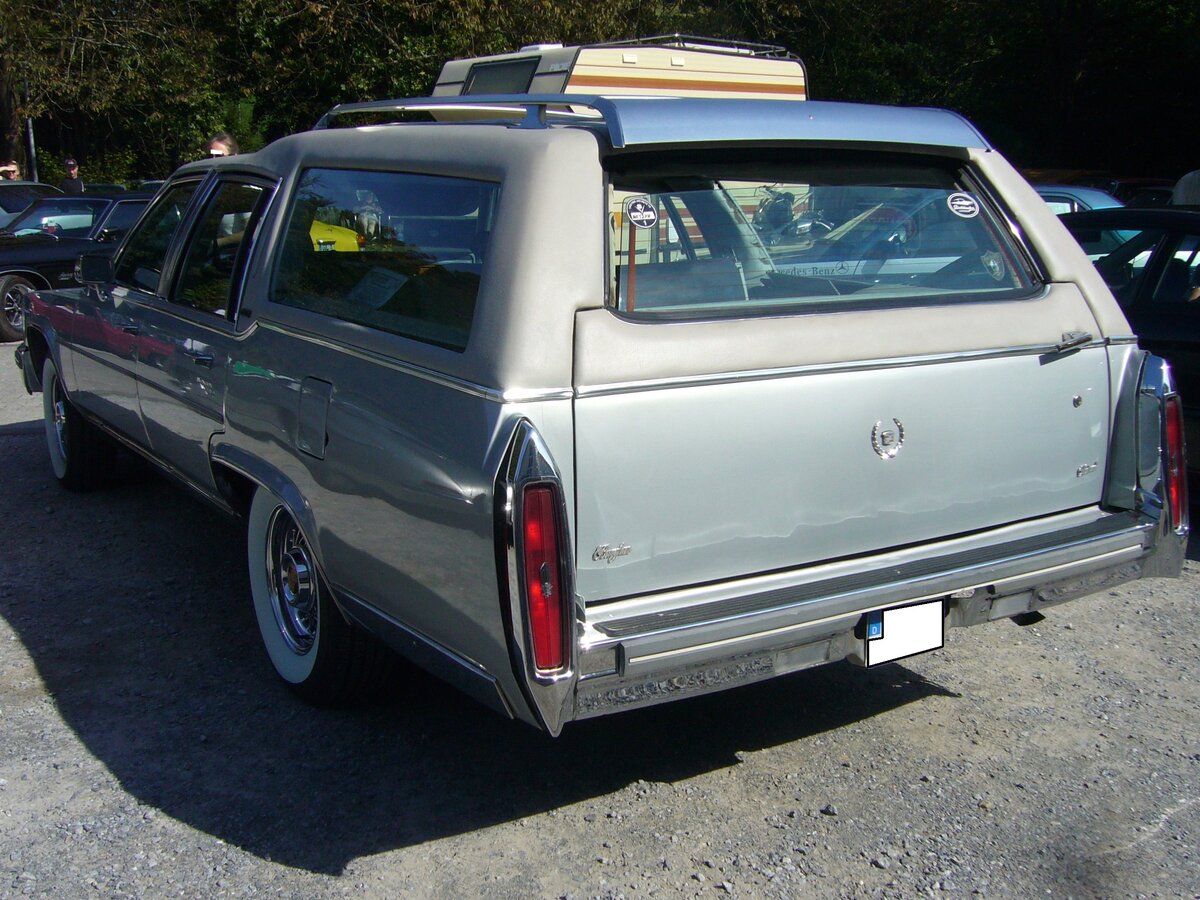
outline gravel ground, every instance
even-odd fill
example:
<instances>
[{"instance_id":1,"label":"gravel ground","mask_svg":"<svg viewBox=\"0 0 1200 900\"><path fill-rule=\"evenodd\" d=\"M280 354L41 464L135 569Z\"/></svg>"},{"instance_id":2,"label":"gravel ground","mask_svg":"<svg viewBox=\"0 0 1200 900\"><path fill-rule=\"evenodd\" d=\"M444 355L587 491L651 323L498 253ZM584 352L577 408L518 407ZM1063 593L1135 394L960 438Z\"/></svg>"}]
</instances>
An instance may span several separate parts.
<instances>
[{"instance_id":1,"label":"gravel ground","mask_svg":"<svg viewBox=\"0 0 1200 900\"><path fill-rule=\"evenodd\" d=\"M258 640L247 593L240 526L133 463L110 490L70 496L52 481L41 433L41 398L24 396L5 346L0 349L0 451L8 461L0 514L5 546L0 562L0 897L625 897L1200 896L1200 672L1195 601L1200 565L1189 561L1183 580L1144 582L1061 607L1040 625L1020 628L1005 622L949 633L945 650L872 671L837 665L710 697L569 726L557 741L500 718L420 673L405 669L395 685L373 703L338 713L306 708L275 682Z\"/></svg>"}]
</instances>

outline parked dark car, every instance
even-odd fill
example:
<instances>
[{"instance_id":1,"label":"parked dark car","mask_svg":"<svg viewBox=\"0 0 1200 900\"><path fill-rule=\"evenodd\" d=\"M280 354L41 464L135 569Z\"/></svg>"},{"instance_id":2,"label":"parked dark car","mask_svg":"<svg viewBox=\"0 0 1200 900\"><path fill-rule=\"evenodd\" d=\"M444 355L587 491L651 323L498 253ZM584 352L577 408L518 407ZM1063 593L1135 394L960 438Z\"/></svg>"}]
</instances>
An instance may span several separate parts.
<instances>
[{"instance_id":1,"label":"parked dark car","mask_svg":"<svg viewBox=\"0 0 1200 900\"><path fill-rule=\"evenodd\" d=\"M60 190L53 186L37 182L19 181L0 181L0 228L2 228L35 201L41 197L53 194L61 194Z\"/></svg>"},{"instance_id":2,"label":"parked dark car","mask_svg":"<svg viewBox=\"0 0 1200 900\"><path fill-rule=\"evenodd\" d=\"M1136 209L1128 207L1067 214L1060 218L1088 254L1121 305L1143 348L1170 361L1184 404L1188 443L1194 448L1200 447L1200 211L1177 209ZM1193 453L1191 465L1193 473L1200 471L1200 454Z\"/></svg>"},{"instance_id":3,"label":"parked dark car","mask_svg":"<svg viewBox=\"0 0 1200 900\"><path fill-rule=\"evenodd\" d=\"M1132 207L1151 207L1169 205L1175 181L1169 179L1150 177L1128 177L1094 176L1078 180L1080 185L1097 188L1110 194L1126 205Z\"/></svg>"},{"instance_id":4,"label":"parked dark car","mask_svg":"<svg viewBox=\"0 0 1200 900\"><path fill-rule=\"evenodd\" d=\"M0 231L0 299L3 313L0 317L0 341L15 341L21 337L25 293L33 289L65 286L71 284L76 257L83 251L107 246L114 251L120 239L136 220L149 200L149 196L125 193L118 195L59 195L45 197L35 202Z\"/></svg>"}]
</instances>

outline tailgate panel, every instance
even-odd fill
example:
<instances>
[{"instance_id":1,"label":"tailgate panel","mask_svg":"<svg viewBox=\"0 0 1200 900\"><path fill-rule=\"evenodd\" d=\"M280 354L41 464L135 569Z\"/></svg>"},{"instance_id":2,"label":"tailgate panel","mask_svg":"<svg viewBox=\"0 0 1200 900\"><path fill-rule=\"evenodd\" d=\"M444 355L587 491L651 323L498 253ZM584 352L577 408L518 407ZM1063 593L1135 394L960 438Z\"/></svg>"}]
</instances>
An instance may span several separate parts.
<instances>
[{"instance_id":1,"label":"tailgate panel","mask_svg":"<svg viewBox=\"0 0 1200 900\"><path fill-rule=\"evenodd\" d=\"M1107 350L1095 345L1074 353L1014 355L872 369L757 377L722 383L695 383L581 396L576 402L578 590L590 602L733 578L902 546L1094 504L1100 500L1108 435Z\"/></svg>"}]
</instances>

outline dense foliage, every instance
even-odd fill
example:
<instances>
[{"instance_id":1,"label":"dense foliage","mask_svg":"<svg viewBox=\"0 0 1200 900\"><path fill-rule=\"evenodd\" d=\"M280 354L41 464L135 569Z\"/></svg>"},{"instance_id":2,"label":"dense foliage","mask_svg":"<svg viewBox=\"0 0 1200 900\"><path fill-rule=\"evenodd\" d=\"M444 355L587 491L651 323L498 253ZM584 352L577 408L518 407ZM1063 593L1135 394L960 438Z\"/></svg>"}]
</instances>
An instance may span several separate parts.
<instances>
[{"instance_id":1,"label":"dense foliage","mask_svg":"<svg viewBox=\"0 0 1200 900\"><path fill-rule=\"evenodd\" d=\"M246 150L309 125L334 102L427 93L444 59L504 51L535 41L591 42L678 31L784 44L806 60L814 98L948 106L970 116L1007 153L1023 165L1173 175L1198 166L1197 105L1189 88L1194 35L1200 34L1200 5L1159 0L801 0L605 0L527 0L519 4L488 0L106 0L0 0L0 158L25 160L22 132L26 116L34 120L41 179L56 180L64 154L79 157L86 179L104 181L163 176L181 162L198 156L206 136L221 129L234 132Z\"/></svg>"}]
</instances>

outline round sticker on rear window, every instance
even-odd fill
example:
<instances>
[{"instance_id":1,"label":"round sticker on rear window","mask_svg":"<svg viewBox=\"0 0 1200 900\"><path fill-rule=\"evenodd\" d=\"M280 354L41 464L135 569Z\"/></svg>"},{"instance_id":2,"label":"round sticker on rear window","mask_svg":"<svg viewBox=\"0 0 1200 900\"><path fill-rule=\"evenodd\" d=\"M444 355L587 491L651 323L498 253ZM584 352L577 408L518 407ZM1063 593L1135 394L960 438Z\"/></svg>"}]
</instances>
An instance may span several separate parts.
<instances>
[{"instance_id":1,"label":"round sticker on rear window","mask_svg":"<svg viewBox=\"0 0 1200 900\"><path fill-rule=\"evenodd\" d=\"M652 228L657 222L657 212L655 207L647 198L637 197L627 201L625 207L626 216L639 228Z\"/></svg>"},{"instance_id":2,"label":"round sticker on rear window","mask_svg":"<svg viewBox=\"0 0 1200 900\"><path fill-rule=\"evenodd\" d=\"M959 192L950 195L947 199L947 204L951 212L960 217L965 218L975 218L979 213L979 206L977 201L973 197L965 193Z\"/></svg>"}]
</instances>

